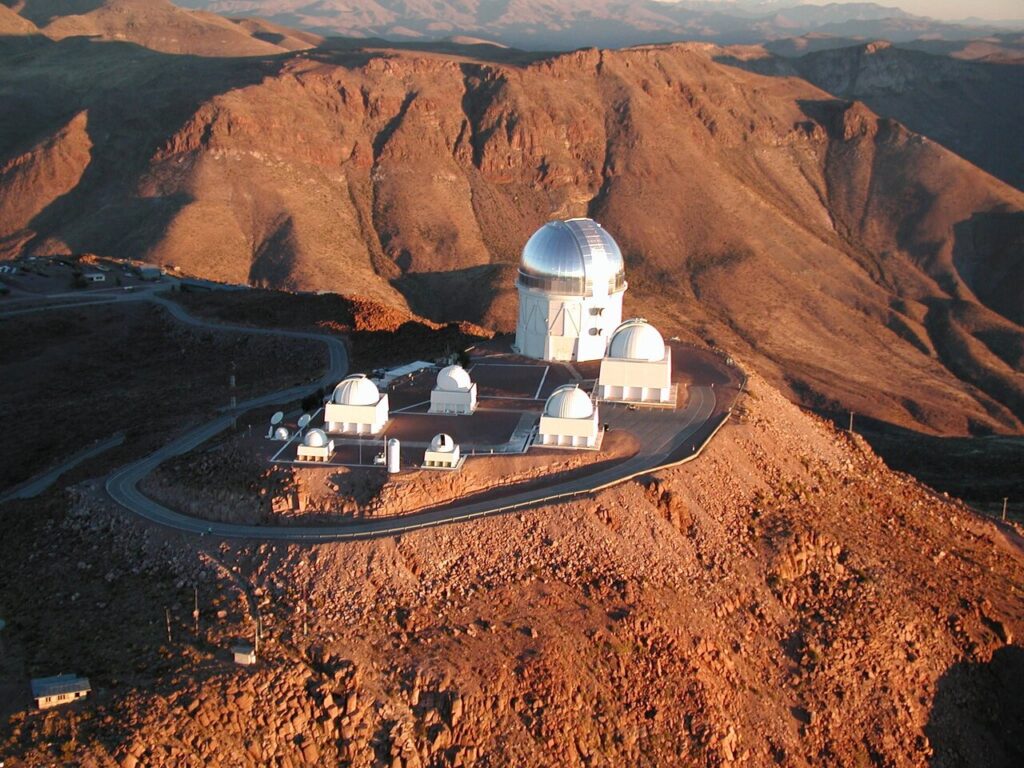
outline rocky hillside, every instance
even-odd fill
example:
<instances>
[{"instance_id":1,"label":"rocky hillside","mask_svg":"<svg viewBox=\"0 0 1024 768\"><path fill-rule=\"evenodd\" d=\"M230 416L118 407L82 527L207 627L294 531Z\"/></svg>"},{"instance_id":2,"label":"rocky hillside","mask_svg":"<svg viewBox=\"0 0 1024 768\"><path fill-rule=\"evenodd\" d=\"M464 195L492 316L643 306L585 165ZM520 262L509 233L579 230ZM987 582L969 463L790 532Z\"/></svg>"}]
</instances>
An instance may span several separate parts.
<instances>
[{"instance_id":1,"label":"rocky hillside","mask_svg":"<svg viewBox=\"0 0 1024 768\"><path fill-rule=\"evenodd\" d=\"M707 338L743 354L794 397L824 410L848 408L891 422L946 433L1020 430L1023 415L1021 281L1024 196L940 146L855 102L841 101L799 79L756 75L717 60L721 50L692 45L581 52L514 64L423 52L326 49L286 56L220 59L166 55L121 43L37 40L30 45L3 43L0 94L13 115L0 128L0 253L83 251L149 259L232 282L368 296L437 320L465 319L507 331L515 319L514 264L528 234L551 217L587 214L599 218L624 246L630 287L626 311L646 314L671 333Z\"/></svg>"},{"instance_id":2,"label":"rocky hillside","mask_svg":"<svg viewBox=\"0 0 1024 768\"><path fill-rule=\"evenodd\" d=\"M86 703L56 714L15 714L4 730L3 752L10 766L46 766L58 758L82 764L136 766L233 765L457 766L744 765L1015 766L1021 762L1024 554L1020 537L886 468L864 443L804 414L756 376L737 416L697 462L567 504L376 541L314 547L224 545L214 553L249 586L266 630L259 667L234 669L224 655L232 633L252 632L238 588L199 551L200 539L163 544L161 536L145 535L84 488L78 490L70 516L48 522L45 537L25 530L0 542L0 573L8 584L42 586L56 561L79 561L74 598L59 588L53 601L31 600L22 586L4 592L5 610L18 637L5 663L23 653L37 664L59 664L72 647L44 625L56 610L70 625L87 615L100 642L74 643L74 668L91 672L94 694ZM128 603L149 621L129 621L131 646L119 651L121 595L145 595ZM200 640L192 636L192 584L198 580L202 602ZM166 642L162 604L171 609L173 641ZM43 526L44 517L28 516L26 527Z\"/></svg>"},{"instance_id":3,"label":"rocky hillside","mask_svg":"<svg viewBox=\"0 0 1024 768\"><path fill-rule=\"evenodd\" d=\"M1024 188L1024 155L1021 151L1020 127L1024 122L1024 71L1018 42L1016 60L1012 51L1001 49L998 40L991 44L980 41L971 49L950 48L948 56L877 42L814 52L797 58L750 56L749 52L740 55L756 71L784 76L800 76L840 98L862 101L878 114L897 119L913 130L939 142L994 175L1019 188Z\"/></svg>"}]
</instances>

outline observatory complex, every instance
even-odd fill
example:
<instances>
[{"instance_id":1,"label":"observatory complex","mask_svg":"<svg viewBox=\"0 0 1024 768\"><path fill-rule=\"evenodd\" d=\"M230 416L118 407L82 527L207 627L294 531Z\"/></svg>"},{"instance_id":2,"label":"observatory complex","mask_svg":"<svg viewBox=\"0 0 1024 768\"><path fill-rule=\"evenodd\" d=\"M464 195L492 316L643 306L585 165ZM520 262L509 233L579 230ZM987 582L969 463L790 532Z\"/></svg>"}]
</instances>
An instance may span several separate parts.
<instances>
[{"instance_id":1,"label":"observatory complex","mask_svg":"<svg viewBox=\"0 0 1024 768\"><path fill-rule=\"evenodd\" d=\"M503 349L478 350L470 365L416 362L378 373L375 379L356 373L339 382L323 407L323 427L303 432L311 417L304 414L294 434L280 424L282 413L274 414L268 438L297 443L291 455L304 464L363 466L363 445L372 447L373 462L392 474L401 471L403 449L408 463L427 469L456 470L469 456L524 453L533 447L600 451L605 430L600 411L613 424L621 413L646 408L677 409L677 385L673 381L673 349L645 318L622 319L626 285L623 254L613 238L599 223L585 217L545 223L529 238L523 249L517 280L519 311L512 357ZM661 416L628 415L627 424L647 423L646 434L656 433ZM418 381L419 371L432 368L438 372L430 384Z\"/></svg>"},{"instance_id":2,"label":"observatory complex","mask_svg":"<svg viewBox=\"0 0 1024 768\"><path fill-rule=\"evenodd\" d=\"M623 257L614 239L595 221L584 217L546 223L530 237L523 250L517 281L519 304L515 350L526 357L556 361L579 361L598 360L604 357L610 333L621 323L623 296L626 286Z\"/></svg>"}]
</instances>

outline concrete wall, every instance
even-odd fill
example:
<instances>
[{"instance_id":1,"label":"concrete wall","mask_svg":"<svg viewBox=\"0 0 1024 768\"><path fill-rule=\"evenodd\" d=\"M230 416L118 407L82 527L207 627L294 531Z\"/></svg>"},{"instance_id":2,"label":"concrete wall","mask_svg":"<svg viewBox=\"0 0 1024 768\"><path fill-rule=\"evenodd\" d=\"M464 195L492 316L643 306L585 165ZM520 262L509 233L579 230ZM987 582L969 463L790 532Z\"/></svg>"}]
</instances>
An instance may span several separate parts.
<instances>
[{"instance_id":1,"label":"concrete wall","mask_svg":"<svg viewBox=\"0 0 1024 768\"><path fill-rule=\"evenodd\" d=\"M580 361L601 359L605 353L608 337L622 321L622 303L624 290L610 295L587 297L547 294L533 288L519 286L519 314L517 322L516 347L523 356L547 360Z\"/></svg>"},{"instance_id":2,"label":"concrete wall","mask_svg":"<svg viewBox=\"0 0 1024 768\"><path fill-rule=\"evenodd\" d=\"M434 389L431 393L429 413L438 413L471 414L477 409L477 386L474 382L469 389L464 391L449 391Z\"/></svg>"},{"instance_id":3,"label":"concrete wall","mask_svg":"<svg viewBox=\"0 0 1024 768\"><path fill-rule=\"evenodd\" d=\"M384 394L376 405L359 406L339 404L331 402L326 404L324 417L326 431L333 434L378 434L382 431L388 420L389 402L388 395Z\"/></svg>"},{"instance_id":4,"label":"concrete wall","mask_svg":"<svg viewBox=\"0 0 1024 768\"><path fill-rule=\"evenodd\" d=\"M458 464L460 456L460 450L457 445L453 452L437 452L426 449L424 457L424 465L439 467L453 468Z\"/></svg>"},{"instance_id":5,"label":"concrete wall","mask_svg":"<svg viewBox=\"0 0 1024 768\"><path fill-rule=\"evenodd\" d=\"M297 459L301 461L328 461L333 453L334 449L334 440L329 440L326 446L319 447L300 444L297 451Z\"/></svg>"},{"instance_id":6,"label":"concrete wall","mask_svg":"<svg viewBox=\"0 0 1024 768\"><path fill-rule=\"evenodd\" d=\"M566 419L543 415L540 420L538 438L542 445L582 447L596 447L600 428L597 408L590 419Z\"/></svg>"},{"instance_id":7,"label":"concrete wall","mask_svg":"<svg viewBox=\"0 0 1024 768\"><path fill-rule=\"evenodd\" d=\"M636 402L670 402L671 398L672 373L671 350L666 346L665 360L653 362L614 358L606 358L602 360L598 382L597 395L599 399Z\"/></svg>"}]
</instances>

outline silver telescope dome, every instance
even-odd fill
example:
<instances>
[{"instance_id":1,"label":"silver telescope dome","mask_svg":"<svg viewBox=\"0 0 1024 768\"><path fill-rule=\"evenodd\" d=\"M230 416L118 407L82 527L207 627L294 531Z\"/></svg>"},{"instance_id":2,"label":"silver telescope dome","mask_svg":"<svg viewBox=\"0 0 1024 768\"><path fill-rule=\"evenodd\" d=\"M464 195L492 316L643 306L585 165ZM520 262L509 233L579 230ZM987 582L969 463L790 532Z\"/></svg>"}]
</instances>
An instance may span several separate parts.
<instances>
[{"instance_id":1,"label":"silver telescope dome","mask_svg":"<svg viewBox=\"0 0 1024 768\"><path fill-rule=\"evenodd\" d=\"M622 254L616 242L599 223L589 218L575 218L563 221L551 221L536 231L527 242L523 250L519 272L519 284L553 293L586 296L592 296L596 286L608 286L599 293L614 293L626 287Z\"/></svg>"}]
</instances>

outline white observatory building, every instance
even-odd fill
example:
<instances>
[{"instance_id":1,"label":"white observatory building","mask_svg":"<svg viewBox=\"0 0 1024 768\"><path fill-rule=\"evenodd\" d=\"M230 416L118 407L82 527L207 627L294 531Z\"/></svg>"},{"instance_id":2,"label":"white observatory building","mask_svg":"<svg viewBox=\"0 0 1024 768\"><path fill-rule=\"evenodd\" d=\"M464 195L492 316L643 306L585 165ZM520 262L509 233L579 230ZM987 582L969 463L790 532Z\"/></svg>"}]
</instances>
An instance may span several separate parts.
<instances>
[{"instance_id":1,"label":"white observatory building","mask_svg":"<svg viewBox=\"0 0 1024 768\"><path fill-rule=\"evenodd\" d=\"M672 384L672 364L671 349L664 341L660 333L643 318L634 318L622 323L612 334L607 354L601 363L597 387L597 397L601 400L646 404L675 404L676 391Z\"/></svg>"},{"instance_id":2,"label":"white observatory building","mask_svg":"<svg viewBox=\"0 0 1024 768\"><path fill-rule=\"evenodd\" d=\"M459 446L450 435L441 432L433 438L424 455L423 468L455 470L460 466L461 459Z\"/></svg>"},{"instance_id":3,"label":"white observatory building","mask_svg":"<svg viewBox=\"0 0 1024 768\"><path fill-rule=\"evenodd\" d=\"M600 441L600 430L598 410L588 394L576 384L566 384L556 389L547 400L540 420L537 441L540 445L549 446L587 448L598 448Z\"/></svg>"},{"instance_id":4,"label":"white observatory building","mask_svg":"<svg viewBox=\"0 0 1024 768\"><path fill-rule=\"evenodd\" d=\"M448 414L469 415L475 411L477 406L477 386L471 379L467 371L459 365L451 365L442 369L437 376L436 384L431 393L429 413L436 414Z\"/></svg>"},{"instance_id":5,"label":"white observatory building","mask_svg":"<svg viewBox=\"0 0 1024 768\"><path fill-rule=\"evenodd\" d=\"M322 429L312 429L307 432L297 450L297 460L302 461L328 461L333 453L335 445L334 440L329 438Z\"/></svg>"},{"instance_id":6,"label":"white observatory building","mask_svg":"<svg viewBox=\"0 0 1024 768\"><path fill-rule=\"evenodd\" d=\"M380 433L388 421L389 402L387 393L381 394L374 383L363 374L355 374L346 378L338 384L332 395L331 401L326 404L324 417L327 432L332 433L363 435L372 435Z\"/></svg>"},{"instance_id":7,"label":"white observatory building","mask_svg":"<svg viewBox=\"0 0 1024 768\"><path fill-rule=\"evenodd\" d=\"M616 241L596 222L586 217L546 223L531 236L523 249L517 282L519 305L515 349L518 353L531 358L564 361L598 360L604 357L609 334L621 323L623 294L626 288L623 257Z\"/></svg>"}]
</instances>

